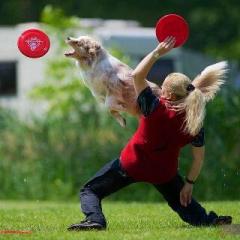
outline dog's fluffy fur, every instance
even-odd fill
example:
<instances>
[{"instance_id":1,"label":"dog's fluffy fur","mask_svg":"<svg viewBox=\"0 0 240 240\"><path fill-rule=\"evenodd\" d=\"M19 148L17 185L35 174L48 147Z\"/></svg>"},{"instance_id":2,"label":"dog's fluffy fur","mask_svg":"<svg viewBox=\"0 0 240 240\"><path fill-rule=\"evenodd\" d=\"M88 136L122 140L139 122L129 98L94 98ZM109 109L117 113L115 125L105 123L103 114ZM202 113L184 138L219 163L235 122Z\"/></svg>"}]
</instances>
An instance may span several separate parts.
<instances>
[{"instance_id":1,"label":"dog's fluffy fur","mask_svg":"<svg viewBox=\"0 0 240 240\"><path fill-rule=\"evenodd\" d=\"M132 76L131 77L132 69L111 55L95 40L87 36L82 36L76 39L70 37L65 41L74 49L65 53L65 57L71 57L76 59L78 65L82 71L83 81L91 91L94 97L104 104L110 111L110 112L116 119L123 128L126 124L126 120L121 116L120 112L126 112L135 116L140 116L140 111L136 101L137 96L134 88ZM156 95L160 96L160 90L157 85L149 82L150 87L151 87Z\"/></svg>"}]
</instances>

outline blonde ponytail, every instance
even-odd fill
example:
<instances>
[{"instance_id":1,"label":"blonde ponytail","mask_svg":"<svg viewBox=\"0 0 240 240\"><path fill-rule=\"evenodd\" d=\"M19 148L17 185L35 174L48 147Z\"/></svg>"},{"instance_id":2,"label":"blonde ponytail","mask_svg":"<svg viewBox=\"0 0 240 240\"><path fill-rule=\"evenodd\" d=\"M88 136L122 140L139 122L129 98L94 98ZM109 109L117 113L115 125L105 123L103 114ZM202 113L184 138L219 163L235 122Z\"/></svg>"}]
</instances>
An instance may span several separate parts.
<instances>
[{"instance_id":1,"label":"blonde ponytail","mask_svg":"<svg viewBox=\"0 0 240 240\"><path fill-rule=\"evenodd\" d=\"M201 91L204 95L206 101L212 100L217 92L218 90L219 92L220 87L225 81L224 79L228 70L228 65L226 61L223 61L209 66L204 69L201 73L201 74L196 77L192 82L193 85L197 88L201 90Z\"/></svg>"},{"instance_id":2,"label":"blonde ponytail","mask_svg":"<svg viewBox=\"0 0 240 240\"><path fill-rule=\"evenodd\" d=\"M203 125L203 123L205 115L205 108L206 102L203 94L199 89L195 88L186 98L183 104L183 108L185 109L186 116L185 114L185 126L184 131L188 133L193 136L197 135Z\"/></svg>"},{"instance_id":3,"label":"blonde ponytail","mask_svg":"<svg viewBox=\"0 0 240 240\"><path fill-rule=\"evenodd\" d=\"M186 113L185 120L185 132L189 133L190 135L195 136L200 130L203 125L205 114L205 108L206 102L213 99L220 87L224 82L225 75L228 70L227 67L227 62L223 61L209 66L204 69L191 83L195 88L191 91L189 93L182 104L183 104L182 108L184 108Z\"/></svg>"},{"instance_id":4,"label":"blonde ponytail","mask_svg":"<svg viewBox=\"0 0 240 240\"><path fill-rule=\"evenodd\" d=\"M169 92L174 94L177 100L175 101L168 101L167 104L170 108L174 109L177 111L185 111L186 114L185 117L184 131L190 135L195 136L200 130L203 125L205 114L205 105L209 100L213 99L220 87L224 82L225 76L228 70L227 68L228 66L227 62L223 61L218 63L211 65L205 68L192 82L188 77L183 74L179 73L173 73L167 76L163 83L163 87Z\"/></svg>"}]
</instances>

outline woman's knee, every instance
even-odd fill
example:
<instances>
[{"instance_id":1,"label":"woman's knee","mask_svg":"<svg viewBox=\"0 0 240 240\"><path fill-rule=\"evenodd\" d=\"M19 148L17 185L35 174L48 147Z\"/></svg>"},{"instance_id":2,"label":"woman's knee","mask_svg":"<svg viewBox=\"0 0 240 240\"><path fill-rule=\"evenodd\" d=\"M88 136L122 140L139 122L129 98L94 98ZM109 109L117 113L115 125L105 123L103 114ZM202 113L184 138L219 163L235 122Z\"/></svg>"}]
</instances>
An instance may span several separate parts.
<instances>
[{"instance_id":1,"label":"woman's knee","mask_svg":"<svg viewBox=\"0 0 240 240\"><path fill-rule=\"evenodd\" d=\"M94 195L99 198L102 198L101 190L100 192L99 189L93 184L87 184L83 186L80 190L80 198L83 198L85 196Z\"/></svg>"}]
</instances>

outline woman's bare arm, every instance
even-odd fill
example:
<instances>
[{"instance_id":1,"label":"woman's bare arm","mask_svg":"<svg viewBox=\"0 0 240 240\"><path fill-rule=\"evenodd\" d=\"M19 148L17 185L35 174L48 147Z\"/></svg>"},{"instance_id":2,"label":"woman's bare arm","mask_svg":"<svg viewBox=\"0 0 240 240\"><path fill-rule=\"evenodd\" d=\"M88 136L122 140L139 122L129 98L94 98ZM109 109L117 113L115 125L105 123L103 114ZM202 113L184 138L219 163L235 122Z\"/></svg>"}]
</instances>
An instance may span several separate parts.
<instances>
[{"instance_id":1,"label":"woman's bare arm","mask_svg":"<svg viewBox=\"0 0 240 240\"><path fill-rule=\"evenodd\" d=\"M196 147L192 146L192 149L193 161L189 171L187 175L187 179L194 182L197 178L199 175L203 164L205 152L205 148L204 146L200 147ZM180 193L180 201L182 205L186 207L191 201L192 196L193 184L186 182L183 188Z\"/></svg>"},{"instance_id":2,"label":"woman's bare arm","mask_svg":"<svg viewBox=\"0 0 240 240\"><path fill-rule=\"evenodd\" d=\"M132 74L134 80L134 84L137 95L139 95L142 91L144 89L148 86L148 84L146 80L147 75L149 72L151 68L158 58L170 51L174 46L176 41L174 37L168 37L156 47L156 49L149 53L138 65L135 69Z\"/></svg>"},{"instance_id":3,"label":"woman's bare arm","mask_svg":"<svg viewBox=\"0 0 240 240\"><path fill-rule=\"evenodd\" d=\"M205 148L204 146L200 147L196 147L192 146L192 150L193 160L192 165L188 173L187 178L193 181L195 181L199 175L203 164L205 152Z\"/></svg>"}]
</instances>

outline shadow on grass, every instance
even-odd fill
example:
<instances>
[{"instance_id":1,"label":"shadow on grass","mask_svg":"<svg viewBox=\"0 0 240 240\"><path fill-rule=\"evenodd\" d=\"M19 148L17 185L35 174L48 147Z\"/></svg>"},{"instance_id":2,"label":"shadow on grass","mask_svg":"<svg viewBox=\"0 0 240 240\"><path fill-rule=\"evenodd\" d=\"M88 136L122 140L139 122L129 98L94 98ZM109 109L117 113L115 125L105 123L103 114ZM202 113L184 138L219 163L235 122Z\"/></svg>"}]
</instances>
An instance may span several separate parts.
<instances>
[{"instance_id":1,"label":"shadow on grass","mask_svg":"<svg viewBox=\"0 0 240 240\"><path fill-rule=\"evenodd\" d=\"M211 228L221 229L223 234L227 234L240 235L240 224L232 224L230 225L215 226L211 226ZM180 225L182 226L174 227L180 229L184 229L201 228L209 228L209 226L197 226L199 227L188 225Z\"/></svg>"},{"instance_id":2,"label":"shadow on grass","mask_svg":"<svg viewBox=\"0 0 240 240\"><path fill-rule=\"evenodd\" d=\"M231 225L225 225L220 228L223 230L223 233L227 234L240 235L240 224L233 224Z\"/></svg>"}]
</instances>

